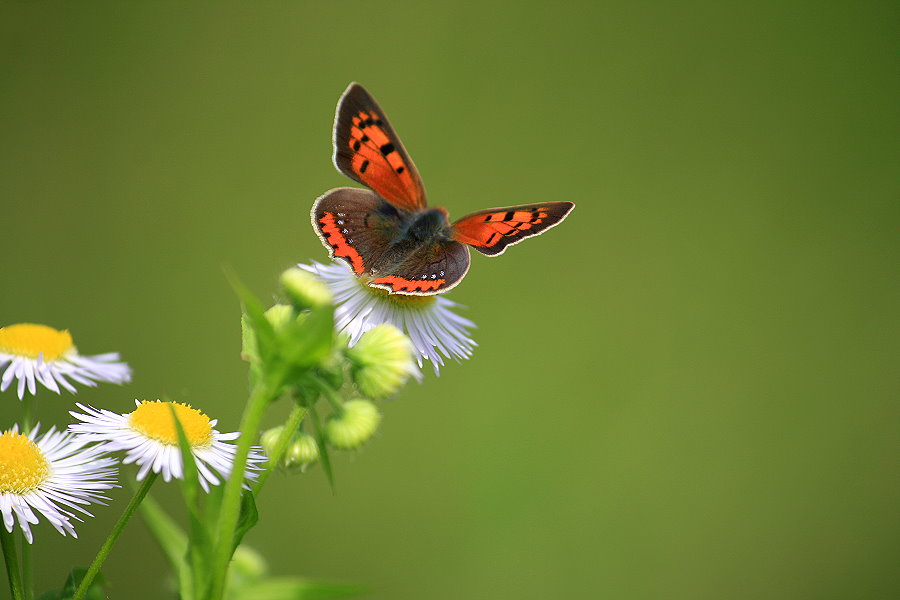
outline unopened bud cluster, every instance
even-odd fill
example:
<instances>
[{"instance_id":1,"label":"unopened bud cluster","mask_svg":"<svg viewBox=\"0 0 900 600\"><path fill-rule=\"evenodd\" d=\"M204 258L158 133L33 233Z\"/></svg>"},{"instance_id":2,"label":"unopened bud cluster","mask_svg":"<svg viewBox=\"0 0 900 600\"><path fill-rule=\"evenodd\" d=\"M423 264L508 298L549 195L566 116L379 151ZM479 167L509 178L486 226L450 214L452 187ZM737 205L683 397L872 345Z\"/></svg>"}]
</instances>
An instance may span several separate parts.
<instances>
[{"instance_id":1,"label":"unopened bud cluster","mask_svg":"<svg viewBox=\"0 0 900 600\"><path fill-rule=\"evenodd\" d=\"M300 408L311 411L325 398L332 413L320 422L317 416L305 423L314 427L315 436L298 430L286 432L282 425L262 433L261 443L265 451L283 469L302 471L318 461L331 448L342 450L356 450L375 435L381 420L381 414L373 401L387 398L397 393L411 377L421 377L414 359L414 347L409 338L393 325L381 324L362 334L353 346L349 346L349 337L334 332L333 297L328 287L316 276L298 268L290 268L282 274L280 280L285 301L263 311L258 303L249 302L243 322L244 328L242 355L251 363L251 383L263 382L268 375L276 374L284 378L280 395L292 397Z\"/></svg>"},{"instance_id":2,"label":"unopened bud cluster","mask_svg":"<svg viewBox=\"0 0 900 600\"><path fill-rule=\"evenodd\" d=\"M314 437L302 431L293 432L283 453L278 466L292 470L304 471L319 459L319 450L318 445ZM267 455L272 456L277 455L278 451L277 446L284 433L284 426L280 426L267 430L262 434L260 442Z\"/></svg>"}]
</instances>

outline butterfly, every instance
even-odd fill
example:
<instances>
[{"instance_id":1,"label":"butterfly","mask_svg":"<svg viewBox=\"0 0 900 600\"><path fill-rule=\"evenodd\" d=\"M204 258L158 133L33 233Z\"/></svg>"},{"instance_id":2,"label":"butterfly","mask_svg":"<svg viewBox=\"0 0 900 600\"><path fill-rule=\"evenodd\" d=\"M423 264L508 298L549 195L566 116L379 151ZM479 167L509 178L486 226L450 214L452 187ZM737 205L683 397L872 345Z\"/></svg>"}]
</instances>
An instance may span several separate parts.
<instances>
[{"instance_id":1,"label":"butterfly","mask_svg":"<svg viewBox=\"0 0 900 600\"><path fill-rule=\"evenodd\" d=\"M483 210L469 214L451 224L446 209L427 206L425 190L417 170L379 105L361 84L351 83L338 101L333 133L334 163L338 171L370 189L340 188L330 190L316 200L311 211L312 224L332 258L342 260L370 286L405 295L431 295L446 292L460 283L470 267L469 246L487 256L499 256L510 246L544 232L561 222L574 207L574 203L565 201L536 203Z\"/></svg>"}]
</instances>

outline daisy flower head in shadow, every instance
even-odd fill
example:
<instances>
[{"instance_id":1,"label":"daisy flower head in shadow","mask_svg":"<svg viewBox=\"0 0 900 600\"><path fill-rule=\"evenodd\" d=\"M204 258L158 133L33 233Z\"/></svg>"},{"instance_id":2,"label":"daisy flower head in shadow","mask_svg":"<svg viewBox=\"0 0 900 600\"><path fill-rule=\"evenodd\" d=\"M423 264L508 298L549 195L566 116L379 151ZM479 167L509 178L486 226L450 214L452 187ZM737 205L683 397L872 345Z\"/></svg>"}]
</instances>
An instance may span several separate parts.
<instances>
[{"instance_id":1,"label":"daisy flower head in shadow","mask_svg":"<svg viewBox=\"0 0 900 600\"><path fill-rule=\"evenodd\" d=\"M199 410L188 405L167 401L136 401L136 409L130 413L122 414L81 404L76 404L82 412L71 411L70 415L82 422L68 426L70 430L88 441L96 442L107 452L124 451L124 464L135 463L139 468L136 480L141 481L151 472L162 475L164 481L184 478L184 466L173 411L180 422L190 447L198 471L199 481L205 491L227 479L232 470L236 448L231 442L239 437L240 433L221 433L214 428L217 423ZM261 463L267 459L257 448L253 448L248 456L245 480L253 481Z\"/></svg>"},{"instance_id":2,"label":"daisy flower head in shadow","mask_svg":"<svg viewBox=\"0 0 900 600\"><path fill-rule=\"evenodd\" d=\"M58 431L54 428L39 436L37 426L29 434L22 434L15 427L0 434L0 511L6 531L11 533L17 521L28 543L33 541L31 526L40 522L37 513L41 515L61 534L77 536L71 519L82 521L79 515L94 516L83 507L92 504L105 504L106 498L101 491L115 487L116 460L104 456L106 451L95 446L85 447L88 441L68 433Z\"/></svg>"},{"instance_id":3,"label":"daisy flower head in shadow","mask_svg":"<svg viewBox=\"0 0 900 600\"><path fill-rule=\"evenodd\" d=\"M59 395L61 386L72 393L78 392L72 382L94 388L98 382L125 383L131 381L131 370L127 364L120 361L117 353L84 356L79 353L69 332L38 324L24 323L0 327L0 391L4 391L17 379L17 395L21 400L27 391L34 396L37 391L37 382Z\"/></svg>"},{"instance_id":4,"label":"daisy flower head in shadow","mask_svg":"<svg viewBox=\"0 0 900 600\"><path fill-rule=\"evenodd\" d=\"M350 346L354 346L366 332L384 323L392 324L411 338L419 368L425 359L431 362L437 375L446 357L458 360L469 358L477 344L469 335L469 330L476 327L472 321L458 315L455 311L461 306L439 295L414 295L392 294L382 289L369 286L342 263L323 264L313 261L311 265L297 265L302 269L316 275L326 284L333 294L335 306L335 325L337 330L348 335Z\"/></svg>"}]
</instances>

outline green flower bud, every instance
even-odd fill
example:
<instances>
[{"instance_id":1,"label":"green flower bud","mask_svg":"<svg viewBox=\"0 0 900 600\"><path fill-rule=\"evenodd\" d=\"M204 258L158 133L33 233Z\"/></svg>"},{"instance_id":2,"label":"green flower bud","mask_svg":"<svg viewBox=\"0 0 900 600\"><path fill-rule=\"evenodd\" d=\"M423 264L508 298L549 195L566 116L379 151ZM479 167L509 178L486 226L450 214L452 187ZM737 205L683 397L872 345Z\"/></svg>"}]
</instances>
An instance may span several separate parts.
<instances>
[{"instance_id":1,"label":"green flower bud","mask_svg":"<svg viewBox=\"0 0 900 600\"><path fill-rule=\"evenodd\" d=\"M353 449L357 448L370 438L376 430L382 417L374 404L365 400L353 400L344 404L342 412L331 416L326 424L325 431L327 439L332 446L341 449Z\"/></svg>"},{"instance_id":2,"label":"green flower bud","mask_svg":"<svg viewBox=\"0 0 900 600\"><path fill-rule=\"evenodd\" d=\"M292 306L281 304L276 304L270 308L265 312L265 316L272 326L276 333L282 330L290 321L293 317L294 311Z\"/></svg>"},{"instance_id":3,"label":"green flower bud","mask_svg":"<svg viewBox=\"0 0 900 600\"><path fill-rule=\"evenodd\" d=\"M362 394L368 398L379 399L392 395L405 384L410 375L418 372L413 359L413 345L409 338L392 324L381 324L364 333L356 344L347 350L347 354L353 366L352 371L353 378Z\"/></svg>"},{"instance_id":4,"label":"green flower bud","mask_svg":"<svg viewBox=\"0 0 900 600\"><path fill-rule=\"evenodd\" d=\"M284 466L294 469L298 469L302 472L308 467L316 462L319 458L319 447L314 437L306 433L301 432L295 436L286 451L283 461Z\"/></svg>"},{"instance_id":5,"label":"green flower bud","mask_svg":"<svg viewBox=\"0 0 900 600\"><path fill-rule=\"evenodd\" d=\"M281 284L289 298L298 308L303 309L331 304L333 297L328 287L320 279L308 272L296 267L292 267L282 273L280 280Z\"/></svg>"},{"instance_id":6,"label":"green flower bud","mask_svg":"<svg viewBox=\"0 0 900 600\"><path fill-rule=\"evenodd\" d=\"M278 440L284 430L284 426L282 425L267 430L262 433L260 439L260 444L262 447L266 456L273 456L275 452Z\"/></svg>"}]
</instances>

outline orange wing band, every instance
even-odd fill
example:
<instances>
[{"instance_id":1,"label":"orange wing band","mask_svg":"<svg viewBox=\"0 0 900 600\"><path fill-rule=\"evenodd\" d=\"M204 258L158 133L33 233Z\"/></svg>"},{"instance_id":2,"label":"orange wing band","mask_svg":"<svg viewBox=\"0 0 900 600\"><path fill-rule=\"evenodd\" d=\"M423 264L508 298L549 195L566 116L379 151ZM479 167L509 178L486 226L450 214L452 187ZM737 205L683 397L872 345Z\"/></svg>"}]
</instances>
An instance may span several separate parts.
<instances>
[{"instance_id":1,"label":"orange wing band","mask_svg":"<svg viewBox=\"0 0 900 600\"><path fill-rule=\"evenodd\" d=\"M437 290L445 283L446 279L422 280L409 280L395 276L387 276L372 280L372 283L381 284L391 284L393 291L405 291L409 292Z\"/></svg>"},{"instance_id":2,"label":"orange wing band","mask_svg":"<svg viewBox=\"0 0 900 600\"><path fill-rule=\"evenodd\" d=\"M334 257L343 257L349 259L352 265L354 272L358 275L362 274L365 269L363 260L359 253L349 244L347 239L340 228L335 222L335 216L331 213L327 211L319 221L322 225L322 232L326 237L327 242L333 250Z\"/></svg>"}]
</instances>

